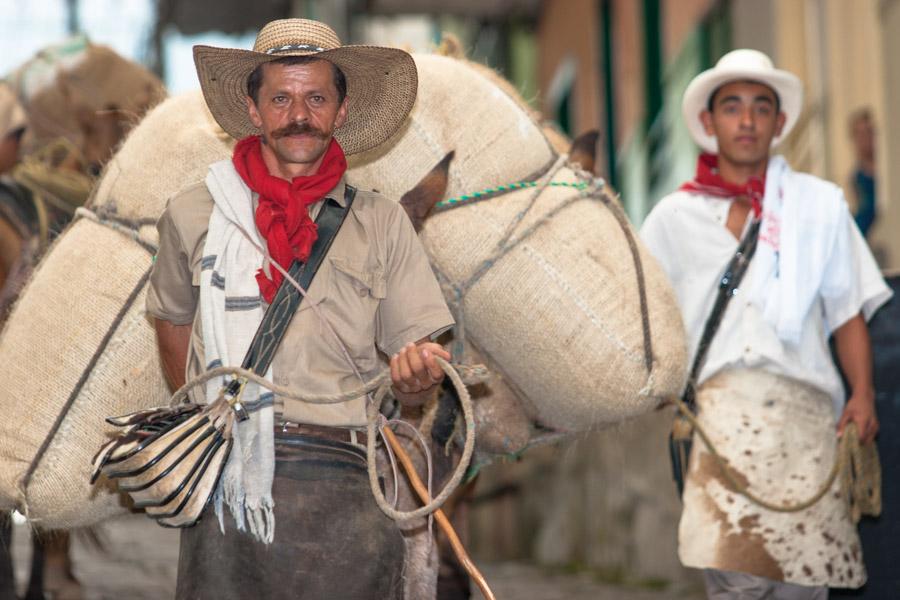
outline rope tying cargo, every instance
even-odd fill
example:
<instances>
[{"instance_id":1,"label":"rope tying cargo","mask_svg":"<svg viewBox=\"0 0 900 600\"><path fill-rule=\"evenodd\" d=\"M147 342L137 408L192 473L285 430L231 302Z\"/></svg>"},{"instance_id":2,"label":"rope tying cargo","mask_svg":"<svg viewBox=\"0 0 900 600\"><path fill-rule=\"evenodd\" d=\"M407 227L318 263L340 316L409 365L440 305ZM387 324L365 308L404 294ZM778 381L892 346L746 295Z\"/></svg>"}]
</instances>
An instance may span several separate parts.
<instances>
[{"instance_id":1,"label":"rope tying cargo","mask_svg":"<svg viewBox=\"0 0 900 600\"><path fill-rule=\"evenodd\" d=\"M528 181L505 185L455 197L436 205L436 210L443 211L468 205L474 202L497 197L517 190L534 188L534 190L525 207L513 217L491 254L482 261L464 281L457 283L435 266L435 271L440 282L446 291L445 295L457 321L454 329L453 360L461 363L466 343L465 304L466 295L479 280L500 260L564 210L582 199L599 200L613 214L627 241L632 257L637 281L642 329L644 362L649 378L653 368L653 350L645 281L642 263L637 245L619 202L609 194L604 180L582 170L576 165L569 163L567 155L561 155L539 181ZM577 193L565 199L513 237L519 225L532 210L543 193L550 187L565 187L577 189ZM563 167L569 167L580 181L574 182L558 182L552 180Z\"/></svg>"},{"instance_id":2,"label":"rope tying cargo","mask_svg":"<svg viewBox=\"0 0 900 600\"><path fill-rule=\"evenodd\" d=\"M114 230L132 239L151 254L155 255L158 250L158 245L142 237L141 229L147 226L154 225L156 221L152 219L129 219L116 216L115 211L99 209L94 211L85 207L78 207L75 212L75 216L85 218Z\"/></svg>"},{"instance_id":3,"label":"rope tying cargo","mask_svg":"<svg viewBox=\"0 0 900 600\"><path fill-rule=\"evenodd\" d=\"M483 200L486 200L496 196L521 189L533 188L539 185L539 181L522 181L494 187L479 191L469 194L465 194L436 203L434 209L437 212ZM584 189L590 185L586 182L551 182L547 183L547 187L568 187L578 189Z\"/></svg>"}]
</instances>

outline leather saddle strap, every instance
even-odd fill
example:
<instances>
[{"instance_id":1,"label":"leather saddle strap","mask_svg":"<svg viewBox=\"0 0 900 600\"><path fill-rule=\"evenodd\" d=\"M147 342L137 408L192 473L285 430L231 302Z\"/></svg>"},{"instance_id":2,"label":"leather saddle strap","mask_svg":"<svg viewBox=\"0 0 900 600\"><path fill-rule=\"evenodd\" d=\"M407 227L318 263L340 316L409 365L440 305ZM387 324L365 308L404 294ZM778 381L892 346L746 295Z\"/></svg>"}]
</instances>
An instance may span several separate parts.
<instances>
[{"instance_id":1,"label":"leather saddle strap","mask_svg":"<svg viewBox=\"0 0 900 600\"><path fill-rule=\"evenodd\" d=\"M283 337L292 318L301 304L303 298L298 290L286 278L280 286L270 306L266 311L250 345L241 366L259 374L265 374ZM331 199L326 199L316 220L318 235L311 249L308 260L304 263L295 260L288 271L291 276L297 280L304 289L308 289L331 246L349 211L356 194L356 189L349 185L345 185L345 207Z\"/></svg>"},{"instance_id":2,"label":"leather saddle strap","mask_svg":"<svg viewBox=\"0 0 900 600\"><path fill-rule=\"evenodd\" d=\"M716 299L705 325L692 366L688 383L682 398L685 403L695 412L695 390L698 377L706 358L710 346L720 325L730 299L735 295L756 250L761 219L754 219L744 237L739 244L735 254L729 262L721 278Z\"/></svg>"}]
</instances>

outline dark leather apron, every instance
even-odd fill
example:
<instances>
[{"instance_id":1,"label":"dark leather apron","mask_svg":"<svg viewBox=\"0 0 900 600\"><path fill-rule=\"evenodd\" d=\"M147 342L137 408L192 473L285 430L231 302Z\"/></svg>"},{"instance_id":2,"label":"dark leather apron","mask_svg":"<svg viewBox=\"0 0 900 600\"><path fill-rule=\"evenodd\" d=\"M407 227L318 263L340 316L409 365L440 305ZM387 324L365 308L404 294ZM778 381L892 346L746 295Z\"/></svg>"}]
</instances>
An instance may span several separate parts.
<instances>
[{"instance_id":1,"label":"dark leather apron","mask_svg":"<svg viewBox=\"0 0 900 600\"><path fill-rule=\"evenodd\" d=\"M404 542L397 525L376 506L368 481L364 450L357 446L304 435L287 435L278 433L275 440L276 463L273 490L275 521L274 542L268 546L254 539L249 533L237 531L232 515L225 509L223 535L211 504L197 525L182 531L176 600L244 600L250 598L273 600L370 600L374 599L401 600L403 589Z\"/></svg>"}]
</instances>

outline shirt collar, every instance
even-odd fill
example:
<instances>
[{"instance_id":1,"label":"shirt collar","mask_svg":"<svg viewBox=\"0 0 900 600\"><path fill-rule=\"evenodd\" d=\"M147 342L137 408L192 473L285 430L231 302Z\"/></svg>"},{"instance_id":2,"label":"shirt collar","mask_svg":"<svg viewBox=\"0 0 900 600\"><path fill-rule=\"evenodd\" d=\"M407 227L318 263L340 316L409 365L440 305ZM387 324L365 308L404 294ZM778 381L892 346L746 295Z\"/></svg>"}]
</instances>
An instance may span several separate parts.
<instances>
[{"instance_id":1,"label":"shirt collar","mask_svg":"<svg viewBox=\"0 0 900 600\"><path fill-rule=\"evenodd\" d=\"M336 186L323 197L329 198L337 202L342 207L346 207L346 200L345 195L346 185L345 176L342 176Z\"/></svg>"}]
</instances>

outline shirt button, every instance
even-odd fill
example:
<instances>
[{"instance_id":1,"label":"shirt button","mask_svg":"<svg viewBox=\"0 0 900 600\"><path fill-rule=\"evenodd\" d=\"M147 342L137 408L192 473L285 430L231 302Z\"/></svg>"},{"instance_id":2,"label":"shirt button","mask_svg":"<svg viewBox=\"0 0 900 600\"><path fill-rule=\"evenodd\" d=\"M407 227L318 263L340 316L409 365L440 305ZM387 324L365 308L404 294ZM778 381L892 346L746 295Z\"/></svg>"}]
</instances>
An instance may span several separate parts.
<instances>
[{"instance_id":1,"label":"shirt button","mask_svg":"<svg viewBox=\"0 0 900 600\"><path fill-rule=\"evenodd\" d=\"M363 288L360 288L358 291L359 296L362 297L366 297L368 294L369 293L367 289Z\"/></svg>"}]
</instances>

